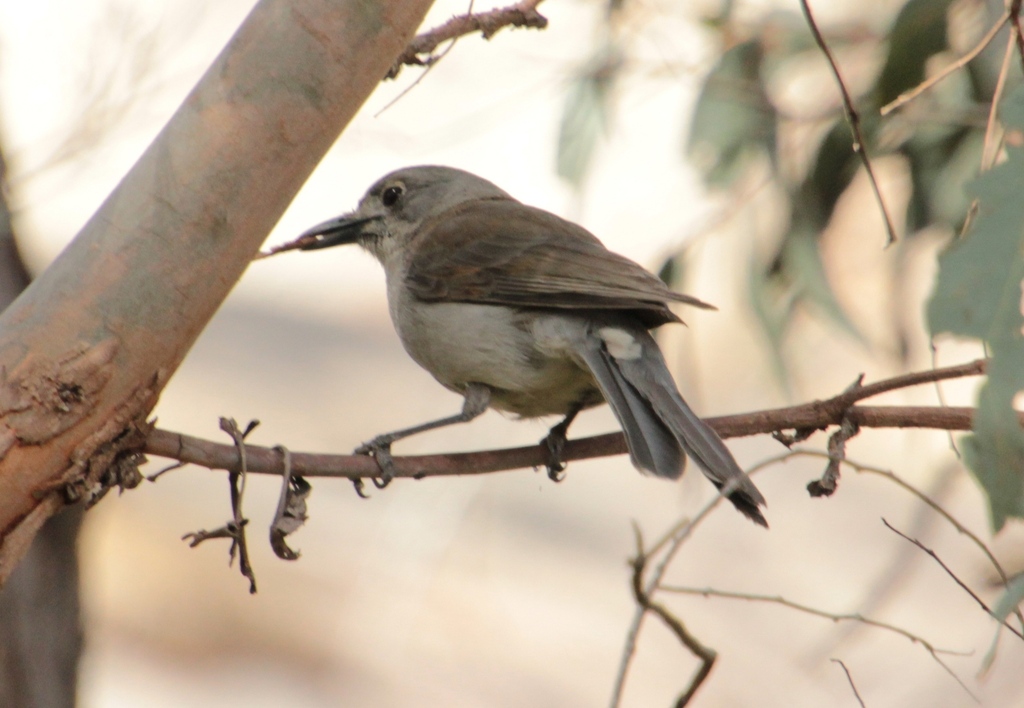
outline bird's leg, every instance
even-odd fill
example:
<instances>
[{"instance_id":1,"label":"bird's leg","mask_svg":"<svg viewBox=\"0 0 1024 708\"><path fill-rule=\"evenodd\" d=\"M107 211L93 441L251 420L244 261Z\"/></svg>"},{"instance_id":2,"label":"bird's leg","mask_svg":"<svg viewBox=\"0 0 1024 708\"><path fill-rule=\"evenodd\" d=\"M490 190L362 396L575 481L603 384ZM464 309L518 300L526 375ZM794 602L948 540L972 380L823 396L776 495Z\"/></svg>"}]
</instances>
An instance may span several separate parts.
<instances>
[{"instance_id":1,"label":"bird's leg","mask_svg":"<svg viewBox=\"0 0 1024 708\"><path fill-rule=\"evenodd\" d=\"M562 421L550 429L548 435L540 442L547 448L548 458L546 464L548 476L553 481L558 482L565 478L563 473L566 468L565 463L560 459L567 439L566 435L569 427L582 408L582 404L577 403L570 407Z\"/></svg>"},{"instance_id":2,"label":"bird's leg","mask_svg":"<svg viewBox=\"0 0 1024 708\"><path fill-rule=\"evenodd\" d=\"M388 485L395 476L394 462L391 453L391 445L397 441L424 432L454 424L468 422L478 417L487 410L490 400L490 389L483 384L471 383L466 386L462 411L458 414L412 427L377 436L372 440L360 446L353 452L374 457L381 471L380 479L372 479L376 487L382 488Z\"/></svg>"}]
</instances>

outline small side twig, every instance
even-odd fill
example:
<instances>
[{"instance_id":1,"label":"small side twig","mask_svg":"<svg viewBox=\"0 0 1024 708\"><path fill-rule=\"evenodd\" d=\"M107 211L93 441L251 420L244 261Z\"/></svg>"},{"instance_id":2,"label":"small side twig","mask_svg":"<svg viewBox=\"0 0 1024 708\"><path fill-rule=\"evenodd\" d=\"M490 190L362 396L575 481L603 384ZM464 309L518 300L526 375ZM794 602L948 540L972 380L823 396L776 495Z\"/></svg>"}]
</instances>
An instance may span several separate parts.
<instances>
[{"instance_id":1,"label":"small side twig","mask_svg":"<svg viewBox=\"0 0 1024 708\"><path fill-rule=\"evenodd\" d=\"M918 489L891 471L865 464L846 458L841 461L852 468L859 474L873 474L885 478L916 497L922 502L942 517L962 535L966 537L983 553L1000 577L1005 588L1010 585L1010 578L994 554L981 538L965 526L926 493ZM755 469L761 468L784 462L797 457L814 457L832 459L828 453L815 450L795 449L788 452L762 461ZM1014 611L1015 616L1024 628L1024 614L1019 608Z\"/></svg>"},{"instance_id":2,"label":"small side twig","mask_svg":"<svg viewBox=\"0 0 1024 708\"><path fill-rule=\"evenodd\" d=\"M942 668L973 698L977 699L967 686L941 658L941 654L962 656L964 652L938 648L920 636L896 625L866 617L858 613L836 613L830 612L789 600L781 596L776 596L726 591L713 588L697 588L681 586L660 586L660 590L678 594L731 599L776 604L801 612L836 622L850 621L860 623L899 635L923 647Z\"/></svg>"},{"instance_id":3,"label":"small side twig","mask_svg":"<svg viewBox=\"0 0 1024 708\"><path fill-rule=\"evenodd\" d=\"M212 538L231 538L231 545L229 551L229 564L233 563L235 556L239 557L239 568L242 575L250 581L250 594L255 594L257 590L255 576L249 559L245 529L249 519L244 518L242 511L242 504L248 470L247 450L244 440L249 433L259 425L259 420L251 420L244 431L239 429L235 419L220 417L220 428L232 437L240 462L240 469L229 471L228 477L233 518L226 525L211 531L202 530L185 534L181 539L189 541L190 547L195 547Z\"/></svg>"},{"instance_id":4,"label":"small side twig","mask_svg":"<svg viewBox=\"0 0 1024 708\"><path fill-rule=\"evenodd\" d=\"M1010 65L1017 37L1019 33L1018 24L1012 22L1009 37L993 94L992 100L988 115L982 149L982 156L980 168L980 172L987 172L994 164L999 154L1001 141L997 141L995 137L997 125L998 107L1004 93Z\"/></svg>"},{"instance_id":5,"label":"small side twig","mask_svg":"<svg viewBox=\"0 0 1024 708\"><path fill-rule=\"evenodd\" d=\"M164 474L177 469L184 467L187 463L181 461L177 461L164 467L152 474L146 476L146 480L150 482L155 482Z\"/></svg>"},{"instance_id":6,"label":"small side twig","mask_svg":"<svg viewBox=\"0 0 1024 708\"><path fill-rule=\"evenodd\" d=\"M842 669L845 674L855 698L860 706L862 708L866 708L865 704L858 691L849 669L842 660L835 658L831 658L830 661L838 664Z\"/></svg>"},{"instance_id":7,"label":"small side twig","mask_svg":"<svg viewBox=\"0 0 1024 708\"><path fill-rule=\"evenodd\" d=\"M1006 24L1010 17L1010 11L1005 11L999 19L973 48L932 76L923 81L915 87L901 94L895 99L880 109L880 115L885 116L913 100L917 97L966 65L984 51Z\"/></svg>"},{"instance_id":8,"label":"small side twig","mask_svg":"<svg viewBox=\"0 0 1024 708\"><path fill-rule=\"evenodd\" d=\"M547 26L547 19L535 9L542 0L523 0L513 5L476 14L470 13L453 17L443 24L431 30L416 36L398 57L384 78L391 79L397 77L404 65L423 66L435 62L437 58L431 54L443 43L474 32L481 32L485 39L489 39L504 27L524 27L542 29Z\"/></svg>"},{"instance_id":9,"label":"small side twig","mask_svg":"<svg viewBox=\"0 0 1024 708\"><path fill-rule=\"evenodd\" d=\"M229 553L232 558L237 550L240 573L250 581L250 594L256 594L256 582L249 558L245 528L248 520L243 517L242 506L248 471L246 446L244 441L246 436L260 424L258 420L251 420L244 431L239 430L236 420L222 417L219 426L232 437L239 453L241 468L238 472L229 473L230 495L234 526L238 534L233 538Z\"/></svg>"},{"instance_id":10,"label":"small side twig","mask_svg":"<svg viewBox=\"0 0 1024 708\"><path fill-rule=\"evenodd\" d=\"M926 383L930 383L984 374L986 370L987 359L981 358L967 363L903 374L869 384L861 384L859 379L856 386L851 386L836 398L852 403L890 391Z\"/></svg>"},{"instance_id":11,"label":"small side twig","mask_svg":"<svg viewBox=\"0 0 1024 708\"><path fill-rule=\"evenodd\" d=\"M943 570L988 614L998 621L1012 633L1024 641L1024 634L1005 619L1000 619L982 599L961 579L943 562L936 553L918 540L908 536L891 525L884 517L881 522L889 529L904 539L916 546L936 561Z\"/></svg>"},{"instance_id":12,"label":"small side twig","mask_svg":"<svg viewBox=\"0 0 1024 708\"><path fill-rule=\"evenodd\" d=\"M845 113L853 138L853 151L858 154L864 166L884 219L890 245L897 240L896 231L886 205L870 159L867 153L865 143L860 126L860 117L854 106L853 101L842 77L837 63L815 21L807 0L800 0L801 9L817 44L826 58L840 89Z\"/></svg>"},{"instance_id":13,"label":"small side twig","mask_svg":"<svg viewBox=\"0 0 1024 708\"><path fill-rule=\"evenodd\" d=\"M449 44L437 55L432 54L425 60L423 60L424 71L419 74L414 81L407 86L396 96L375 113L373 117L377 118L389 109L421 83L426 77L441 60L451 52L460 37L456 36L450 40ZM472 15L475 2L475 0L470 0L466 15Z\"/></svg>"}]
</instances>

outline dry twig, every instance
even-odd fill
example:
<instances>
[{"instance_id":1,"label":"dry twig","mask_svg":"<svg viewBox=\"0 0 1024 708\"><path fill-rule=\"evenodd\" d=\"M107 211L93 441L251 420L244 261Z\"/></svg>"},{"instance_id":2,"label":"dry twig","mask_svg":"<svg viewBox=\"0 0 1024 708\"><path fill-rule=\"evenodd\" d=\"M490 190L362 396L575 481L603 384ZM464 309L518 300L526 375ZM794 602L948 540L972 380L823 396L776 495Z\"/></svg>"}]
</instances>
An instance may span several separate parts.
<instances>
[{"instance_id":1,"label":"dry twig","mask_svg":"<svg viewBox=\"0 0 1024 708\"><path fill-rule=\"evenodd\" d=\"M891 525L884 517L881 522L889 529L904 539L916 546L928 555L973 599L978 603L981 608L1019 638L1024 640L1024 633L1011 625L1008 620L1002 619L994 613L984 601L961 579L945 564L933 550L925 546L918 540L908 536Z\"/></svg>"},{"instance_id":2,"label":"dry twig","mask_svg":"<svg viewBox=\"0 0 1024 708\"><path fill-rule=\"evenodd\" d=\"M800 0L801 8L816 42L826 58L831 70L837 81L841 94L846 116L850 127L853 139L853 151L859 155L864 166L884 219L888 235L888 244L894 243L897 239L894 225L886 206L871 162L867 153L865 143L860 127L860 117L854 106L853 101L842 77L837 64L814 19L807 0Z\"/></svg>"},{"instance_id":3,"label":"dry twig","mask_svg":"<svg viewBox=\"0 0 1024 708\"><path fill-rule=\"evenodd\" d=\"M994 165L998 157L1002 140L997 141L995 137L998 120L998 107L1005 89L1014 47L1016 46L1016 39L1019 34L1019 24L1012 24L1010 34L1005 51L989 111L983 143L980 172L987 172Z\"/></svg>"},{"instance_id":4,"label":"dry twig","mask_svg":"<svg viewBox=\"0 0 1024 708\"><path fill-rule=\"evenodd\" d=\"M700 665L691 679L689 684L676 701L674 705L678 708L688 705L690 701L710 674L718 653L701 642L688 630L680 619L651 597L653 590L657 589L657 583L644 583L644 574L649 556L644 552L642 536L638 528L634 527L636 535L637 553L633 561L632 588L640 613L652 612L662 620L681 642L685 646L700 660ZM667 565L667 559L663 565Z\"/></svg>"},{"instance_id":5,"label":"dry twig","mask_svg":"<svg viewBox=\"0 0 1024 708\"><path fill-rule=\"evenodd\" d=\"M865 704L859 693L849 670L843 661L835 658L831 658L830 661L838 664L842 669L845 674L855 698L860 706L862 708L866 708Z\"/></svg>"},{"instance_id":6,"label":"dry twig","mask_svg":"<svg viewBox=\"0 0 1024 708\"><path fill-rule=\"evenodd\" d=\"M222 417L220 421L220 428L232 437L239 460L238 469L229 471L229 484L233 518L225 525L211 531L202 530L185 534L181 540L188 540L190 547L195 547L212 538L230 538L229 565L237 555L239 559L239 568L242 575L250 581L250 594L255 594L257 590L255 576L249 559L245 529L249 519L243 517L242 504L248 470L248 461L247 446L243 440L260 422L256 420L251 421L243 432L239 429L234 419Z\"/></svg>"},{"instance_id":7,"label":"dry twig","mask_svg":"<svg viewBox=\"0 0 1024 708\"><path fill-rule=\"evenodd\" d=\"M542 0L523 0L514 5L476 14L470 13L454 17L438 27L416 36L393 64L385 78L390 79L396 78L404 65L429 66L438 59L432 53L443 43L474 32L481 32L485 39L489 39L504 27L526 27L540 29L547 27L547 19L535 9Z\"/></svg>"},{"instance_id":8,"label":"dry twig","mask_svg":"<svg viewBox=\"0 0 1024 708\"><path fill-rule=\"evenodd\" d=\"M901 94L895 99L880 109L880 115L885 116L913 100L923 93L963 67L979 55L992 41L998 33L1006 24L1010 17L1010 13L1006 11L994 25L989 29L976 46L932 76L923 81L915 87Z\"/></svg>"},{"instance_id":9,"label":"dry twig","mask_svg":"<svg viewBox=\"0 0 1024 708\"><path fill-rule=\"evenodd\" d=\"M610 706L616 708L621 704L630 665L635 654L636 644L646 612L652 609L668 624L666 616L650 607L650 597L658 588L669 566L684 542L720 502L735 490L741 478L736 478L727 483L712 500L691 519L683 519L649 550L643 550L641 531L635 527L638 549L637 557L633 562L633 589L639 603L628 631L614 685ZM694 642L702 647L702 651L695 650L678 632L680 626L686 632L685 627L676 619L679 626L669 625L685 645L702 660L702 666L691 680L690 685L675 704L680 706L690 699L710 672L714 661L714 651L702 645L693 637ZM654 567L645 583L642 576L652 558L666 546L663 557ZM746 472L747 478L768 465L760 464ZM642 602L637 592L637 587L647 602ZM639 562L641 577L636 576Z\"/></svg>"},{"instance_id":10,"label":"dry twig","mask_svg":"<svg viewBox=\"0 0 1024 708\"><path fill-rule=\"evenodd\" d=\"M799 603L780 596L725 591L712 588L696 588L681 586L660 586L661 590L677 594L724 598L776 604L808 614L838 622L848 621L860 623L903 636L912 642L921 645L944 670L973 698L977 699L966 685L941 658L940 654L955 655L963 655L963 652L938 648L920 636L896 625L866 617L858 613L834 613Z\"/></svg>"}]
</instances>

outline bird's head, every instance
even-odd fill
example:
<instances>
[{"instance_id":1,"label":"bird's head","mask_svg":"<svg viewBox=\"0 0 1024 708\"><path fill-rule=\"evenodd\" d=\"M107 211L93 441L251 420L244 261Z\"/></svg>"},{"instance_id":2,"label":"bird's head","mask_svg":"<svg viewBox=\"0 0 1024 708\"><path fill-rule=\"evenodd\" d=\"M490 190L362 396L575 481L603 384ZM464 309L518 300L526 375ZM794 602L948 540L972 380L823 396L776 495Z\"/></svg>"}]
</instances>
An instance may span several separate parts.
<instances>
[{"instance_id":1,"label":"bird's head","mask_svg":"<svg viewBox=\"0 0 1024 708\"><path fill-rule=\"evenodd\" d=\"M301 250L313 250L354 243L363 247L385 264L412 239L420 225L464 203L492 199L512 200L508 194L490 182L465 171L443 166L416 166L397 170L383 177L370 187L354 211L324 222L304 232L300 238L316 237L316 241L303 246Z\"/></svg>"}]
</instances>

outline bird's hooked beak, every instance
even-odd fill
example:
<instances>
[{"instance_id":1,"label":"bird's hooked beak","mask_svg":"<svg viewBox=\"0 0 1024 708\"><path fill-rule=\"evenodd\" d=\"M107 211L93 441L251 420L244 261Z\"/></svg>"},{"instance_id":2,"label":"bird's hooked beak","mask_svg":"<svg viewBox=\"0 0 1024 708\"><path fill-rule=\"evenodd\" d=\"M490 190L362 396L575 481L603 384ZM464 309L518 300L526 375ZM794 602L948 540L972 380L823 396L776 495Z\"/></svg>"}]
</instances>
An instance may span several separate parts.
<instances>
[{"instance_id":1,"label":"bird's hooked beak","mask_svg":"<svg viewBox=\"0 0 1024 708\"><path fill-rule=\"evenodd\" d=\"M300 235L299 240L315 236L316 240L299 248L305 251L322 249L340 245L354 244L359 242L360 237L364 235L363 226L369 223L379 220L380 216L360 217L355 217L351 215L343 215L314 226Z\"/></svg>"}]
</instances>

